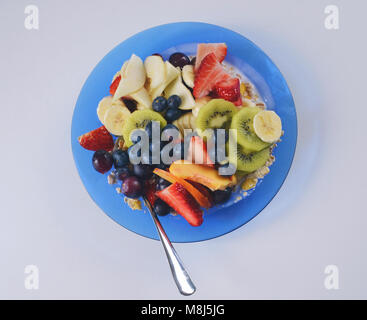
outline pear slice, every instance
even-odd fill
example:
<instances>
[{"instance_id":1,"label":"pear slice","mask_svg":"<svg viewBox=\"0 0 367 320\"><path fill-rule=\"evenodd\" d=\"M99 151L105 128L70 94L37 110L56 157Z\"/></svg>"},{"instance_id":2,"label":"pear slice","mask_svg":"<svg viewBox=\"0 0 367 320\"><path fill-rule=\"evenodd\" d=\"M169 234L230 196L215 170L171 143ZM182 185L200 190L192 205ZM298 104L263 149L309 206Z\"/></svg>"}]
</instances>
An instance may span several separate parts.
<instances>
[{"instance_id":1,"label":"pear slice","mask_svg":"<svg viewBox=\"0 0 367 320\"><path fill-rule=\"evenodd\" d=\"M173 66L169 61L165 61L165 82L163 83L155 89L150 93L151 95L152 100L153 100L158 96L160 96L168 85L173 81L180 75L180 71Z\"/></svg>"},{"instance_id":2,"label":"pear slice","mask_svg":"<svg viewBox=\"0 0 367 320\"><path fill-rule=\"evenodd\" d=\"M186 110L192 110L195 105L195 101L189 89L183 84L182 79L180 74L164 91L165 93L165 97L167 98L173 95L178 95L181 99L181 104L179 108L179 109Z\"/></svg>"},{"instance_id":3,"label":"pear slice","mask_svg":"<svg viewBox=\"0 0 367 320\"><path fill-rule=\"evenodd\" d=\"M153 90L154 89L160 86L166 82L166 75L165 64L163 60L160 56L156 56L152 55L153 56L148 56L145 60L144 64L146 72L148 83L148 87L147 85L148 92L152 92Z\"/></svg>"},{"instance_id":4,"label":"pear slice","mask_svg":"<svg viewBox=\"0 0 367 320\"><path fill-rule=\"evenodd\" d=\"M143 62L139 57L134 54L133 53L126 66L125 62L122 67L121 72L122 77L118 87L114 95L113 99L114 101L131 93L137 91L144 86L146 79L146 74Z\"/></svg>"},{"instance_id":5,"label":"pear slice","mask_svg":"<svg viewBox=\"0 0 367 320\"><path fill-rule=\"evenodd\" d=\"M142 88L128 96L133 99L137 102L137 109L139 110L148 109L152 109L152 101L150 96L148 92L145 88L146 87L142 87Z\"/></svg>"}]
</instances>

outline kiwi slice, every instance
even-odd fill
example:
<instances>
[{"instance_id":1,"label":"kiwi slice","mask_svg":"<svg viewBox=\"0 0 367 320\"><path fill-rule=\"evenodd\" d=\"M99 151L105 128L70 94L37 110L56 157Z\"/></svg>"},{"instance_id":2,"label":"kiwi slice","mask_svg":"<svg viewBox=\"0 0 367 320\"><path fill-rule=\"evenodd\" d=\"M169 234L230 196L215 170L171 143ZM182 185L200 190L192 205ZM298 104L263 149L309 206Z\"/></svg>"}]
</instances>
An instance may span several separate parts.
<instances>
[{"instance_id":1,"label":"kiwi slice","mask_svg":"<svg viewBox=\"0 0 367 320\"><path fill-rule=\"evenodd\" d=\"M237 129L237 140L239 144L249 151L252 152L260 151L270 146L270 144L263 141L255 134L253 126L253 120L256 114L262 110L257 107L244 107L238 112L234 115L231 124L231 129Z\"/></svg>"},{"instance_id":2,"label":"kiwi slice","mask_svg":"<svg viewBox=\"0 0 367 320\"><path fill-rule=\"evenodd\" d=\"M222 128L223 129L229 129L231 122L233 116L237 113L238 109L230 102L223 99L213 99L206 104L200 108L198 115L196 119L196 125L197 129L204 131L209 128L210 129Z\"/></svg>"},{"instance_id":3,"label":"kiwi slice","mask_svg":"<svg viewBox=\"0 0 367 320\"><path fill-rule=\"evenodd\" d=\"M270 157L271 153L270 147L269 147L257 152L250 152L238 144L235 152L229 153L229 162L237 165L237 170L242 171L248 173L255 171L265 165Z\"/></svg>"},{"instance_id":4,"label":"kiwi slice","mask_svg":"<svg viewBox=\"0 0 367 320\"><path fill-rule=\"evenodd\" d=\"M130 139L130 135L133 130L138 129L144 129L147 124L151 121L159 121L162 129L167 123L161 114L152 110L148 109L138 110L133 112L125 121L123 129L123 136L126 144L129 148L133 144Z\"/></svg>"}]
</instances>

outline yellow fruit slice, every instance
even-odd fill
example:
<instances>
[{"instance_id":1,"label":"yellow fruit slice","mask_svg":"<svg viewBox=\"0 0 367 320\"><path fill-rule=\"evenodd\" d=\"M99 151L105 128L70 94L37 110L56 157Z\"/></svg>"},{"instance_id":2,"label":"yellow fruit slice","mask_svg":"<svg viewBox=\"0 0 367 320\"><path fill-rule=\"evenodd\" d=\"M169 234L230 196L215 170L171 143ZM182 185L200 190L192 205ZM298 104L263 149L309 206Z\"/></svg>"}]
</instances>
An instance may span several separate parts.
<instances>
[{"instance_id":1,"label":"yellow fruit slice","mask_svg":"<svg viewBox=\"0 0 367 320\"><path fill-rule=\"evenodd\" d=\"M97 115L100 121L104 124L104 118L105 114L112 104L112 96L107 96L103 98L102 98L98 105L97 110Z\"/></svg>"},{"instance_id":2,"label":"yellow fruit slice","mask_svg":"<svg viewBox=\"0 0 367 320\"><path fill-rule=\"evenodd\" d=\"M119 105L115 104L117 105L113 105L106 111L103 122L107 130L111 133L118 136L121 136L122 134L123 127L125 120L130 115L130 111L125 106Z\"/></svg>"},{"instance_id":3,"label":"yellow fruit slice","mask_svg":"<svg viewBox=\"0 0 367 320\"><path fill-rule=\"evenodd\" d=\"M280 117L273 111L265 110L256 114L253 121L253 125L255 133L262 141L269 143L273 143L279 140L282 132L282 125Z\"/></svg>"}]
</instances>

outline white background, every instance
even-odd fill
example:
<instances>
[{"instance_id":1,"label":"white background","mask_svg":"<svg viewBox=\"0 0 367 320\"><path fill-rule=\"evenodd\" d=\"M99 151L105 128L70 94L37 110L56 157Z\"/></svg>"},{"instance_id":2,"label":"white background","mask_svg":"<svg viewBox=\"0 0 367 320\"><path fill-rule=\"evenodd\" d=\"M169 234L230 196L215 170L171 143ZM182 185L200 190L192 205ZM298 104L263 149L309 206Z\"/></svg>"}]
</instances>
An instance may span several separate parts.
<instances>
[{"instance_id":1,"label":"white background","mask_svg":"<svg viewBox=\"0 0 367 320\"><path fill-rule=\"evenodd\" d=\"M73 110L79 92L90 71L105 54L122 41L137 32L159 24L178 21L203 21L230 28L246 36L268 53L284 75L294 96L299 122L299 135L295 160L287 180L278 194L262 213L244 227L217 239L199 243L175 245L199 289L193 298L201 299L304 298L367 298L367 273L366 150L366 46L365 42L367 2L334 0L294 1L227 0L222 2L198 0L141 1L19 1L2 0L0 4L0 72L1 116L0 135L2 151L0 157L1 182L0 223L0 298L47 299L63 298L162 299L181 298L175 287L160 243L135 235L113 222L92 201L82 185L73 162L70 144L70 129ZM24 7L29 4L38 5L40 15L40 29L31 31L24 29ZM38 265L40 273L40 290L26 290L24 286L24 267L29 264ZM338 265L340 274L340 290L326 290L324 286L324 268L330 264ZM340 30L324 29L325 5L337 4L340 11Z\"/></svg>"}]
</instances>

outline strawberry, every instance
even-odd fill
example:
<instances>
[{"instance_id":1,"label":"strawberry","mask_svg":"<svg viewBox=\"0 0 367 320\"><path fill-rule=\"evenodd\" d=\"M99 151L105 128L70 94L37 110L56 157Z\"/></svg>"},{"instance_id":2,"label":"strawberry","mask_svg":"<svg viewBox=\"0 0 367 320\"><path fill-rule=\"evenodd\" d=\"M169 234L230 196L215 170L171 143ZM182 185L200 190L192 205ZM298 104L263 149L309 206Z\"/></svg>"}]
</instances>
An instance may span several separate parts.
<instances>
[{"instance_id":1,"label":"strawberry","mask_svg":"<svg viewBox=\"0 0 367 320\"><path fill-rule=\"evenodd\" d=\"M89 150L95 151L100 150L110 151L114 148L114 143L113 139L111 135L104 126L84 134L78 138L78 140L81 146L86 149Z\"/></svg>"},{"instance_id":2,"label":"strawberry","mask_svg":"<svg viewBox=\"0 0 367 320\"><path fill-rule=\"evenodd\" d=\"M117 89L121 79L121 75L118 75L111 84L109 88L109 91L111 95L114 95Z\"/></svg>"},{"instance_id":3,"label":"strawberry","mask_svg":"<svg viewBox=\"0 0 367 320\"><path fill-rule=\"evenodd\" d=\"M188 159L194 163L206 165L213 167L214 167L214 163L210 158L207 151L207 146L206 144L201 137L195 136L193 136L190 141L190 145L188 151Z\"/></svg>"},{"instance_id":4,"label":"strawberry","mask_svg":"<svg viewBox=\"0 0 367 320\"><path fill-rule=\"evenodd\" d=\"M224 43L199 43L197 47L196 61L195 64L195 71L197 71L204 57L211 53L214 53L220 63L221 62L223 61L227 53L227 45Z\"/></svg>"},{"instance_id":5,"label":"strawberry","mask_svg":"<svg viewBox=\"0 0 367 320\"><path fill-rule=\"evenodd\" d=\"M155 194L156 190L156 184L152 183L146 180L144 188L144 192L149 202L152 206L154 205L155 201L157 198Z\"/></svg>"},{"instance_id":6,"label":"strawberry","mask_svg":"<svg viewBox=\"0 0 367 320\"><path fill-rule=\"evenodd\" d=\"M217 98L222 98L228 101L232 102L237 106L243 105L242 104L242 100L240 90L240 82L238 78L232 78L227 80L221 81L215 84L212 94L212 96L213 96Z\"/></svg>"},{"instance_id":7,"label":"strawberry","mask_svg":"<svg viewBox=\"0 0 367 320\"><path fill-rule=\"evenodd\" d=\"M195 76L194 85L193 91L194 97L198 99L208 95L208 94L214 87L216 83L225 80L229 79L230 77L226 72L214 53L211 53L205 56L200 65Z\"/></svg>"},{"instance_id":8,"label":"strawberry","mask_svg":"<svg viewBox=\"0 0 367 320\"><path fill-rule=\"evenodd\" d=\"M168 187L156 193L157 196L165 202L179 214L188 221L189 224L193 226L199 226L203 223L202 211L196 201L191 195L181 184L177 183L173 183Z\"/></svg>"}]
</instances>

